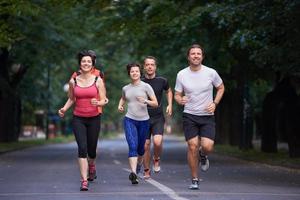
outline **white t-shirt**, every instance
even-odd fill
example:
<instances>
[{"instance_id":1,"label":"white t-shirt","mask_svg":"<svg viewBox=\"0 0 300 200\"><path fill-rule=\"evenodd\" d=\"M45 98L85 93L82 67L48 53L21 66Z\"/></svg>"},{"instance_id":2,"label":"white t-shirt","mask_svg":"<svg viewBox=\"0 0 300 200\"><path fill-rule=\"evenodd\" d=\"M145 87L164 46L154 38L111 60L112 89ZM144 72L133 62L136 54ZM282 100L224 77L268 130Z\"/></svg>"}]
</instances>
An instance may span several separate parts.
<instances>
[{"instance_id":1,"label":"white t-shirt","mask_svg":"<svg viewBox=\"0 0 300 200\"><path fill-rule=\"evenodd\" d=\"M176 80L175 91L180 92L187 96L188 100L184 107L184 112L187 113L200 116L209 115L213 115L213 113L208 113L206 110L209 104L213 102L213 87L217 87L221 85L223 81L215 70L206 66L202 65L200 70L196 71L192 71L189 66L178 72Z\"/></svg>"}]
</instances>

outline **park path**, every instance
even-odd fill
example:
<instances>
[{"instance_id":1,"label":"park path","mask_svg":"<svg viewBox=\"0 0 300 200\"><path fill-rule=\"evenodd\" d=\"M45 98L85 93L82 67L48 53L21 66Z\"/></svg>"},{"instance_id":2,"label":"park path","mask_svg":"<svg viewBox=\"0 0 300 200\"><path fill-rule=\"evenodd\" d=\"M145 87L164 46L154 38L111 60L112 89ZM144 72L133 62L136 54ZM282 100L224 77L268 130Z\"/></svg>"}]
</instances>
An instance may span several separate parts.
<instances>
[{"instance_id":1,"label":"park path","mask_svg":"<svg viewBox=\"0 0 300 200\"><path fill-rule=\"evenodd\" d=\"M277 167L271 167L267 165L248 162L233 158L214 154L210 155L210 169L204 173L200 172L201 176L200 189L195 191L187 189L190 182L189 171L186 159L186 143L180 138L169 136L165 139L161 173L152 174L152 179L146 180L141 179L138 185L132 186L128 179L127 145L123 137L109 140L100 140L98 149L97 170L99 178L90 184L90 190L86 192L79 192L79 174L76 159L76 143L45 145L7 153L0 155L0 200L68 200L78 200L86 197L90 199L129 200L165 200L169 199L180 200L242 200L300 200L300 171Z\"/></svg>"}]
</instances>

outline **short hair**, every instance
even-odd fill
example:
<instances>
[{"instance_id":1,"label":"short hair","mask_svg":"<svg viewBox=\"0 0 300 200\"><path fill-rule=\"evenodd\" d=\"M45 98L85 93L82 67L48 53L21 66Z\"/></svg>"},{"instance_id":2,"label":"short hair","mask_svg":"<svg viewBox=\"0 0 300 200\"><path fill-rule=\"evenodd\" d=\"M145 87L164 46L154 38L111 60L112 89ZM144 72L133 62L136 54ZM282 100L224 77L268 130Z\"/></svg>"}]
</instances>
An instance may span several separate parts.
<instances>
[{"instance_id":1,"label":"short hair","mask_svg":"<svg viewBox=\"0 0 300 200\"><path fill-rule=\"evenodd\" d=\"M142 73L141 66L139 63L133 62L135 63L131 63L127 64L126 68L127 70L128 75L130 75L130 71L132 67L138 67L141 75L142 77Z\"/></svg>"},{"instance_id":2,"label":"short hair","mask_svg":"<svg viewBox=\"0 0 300 200\"><path fill-rule=\"evenodd\" d=\"M82 51L77 54L78 63L80 66L82 58L86 56L87 56L91 57L93 66L95 65L96 61L96 53L94 51L90 50L84 50Z\"/></svg>"},{"instance_id":3,"label":"short hair","mask_svg":"<svg viewBox=\"0 0 300 200\"><path fill-rule=\"evenodd\" d=\"M143 61L144 61L144 64L146 59L151 59L155 61L155 64L157 64L157 59L153 56L146 56Z\"/></svg>"},{"instance_id":4,"label":"short hair","mask_svg":"<svg viewBox=\"0 0 300 200\"><path fill-rule=\"evenodd\" d=\"M194 44L190 46L187 51L187 58L189 56L190 50L194 48L198 48L201 49L203 57L204 57L205 54L204 49L201 45L197 44Z\"/></svg>"}]
</instances>

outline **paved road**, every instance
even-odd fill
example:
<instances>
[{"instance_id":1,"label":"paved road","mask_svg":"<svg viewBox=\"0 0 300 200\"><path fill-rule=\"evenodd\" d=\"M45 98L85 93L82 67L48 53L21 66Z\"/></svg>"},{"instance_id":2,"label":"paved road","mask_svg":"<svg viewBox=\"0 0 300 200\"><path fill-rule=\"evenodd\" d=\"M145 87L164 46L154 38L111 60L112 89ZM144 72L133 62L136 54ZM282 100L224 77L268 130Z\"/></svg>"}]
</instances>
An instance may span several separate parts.
<instances>
[{"instance_id":1,"label":"paved road","mask_svg":"<svg viewBox=\"0 0 300 200\"><path fill-rule=\"evenodd\" d=\"M186 160L186 144L181 140L169 137L165 142L161 173L152 175L152 179L146 181L142 179L138 185L132 186L128 179L127 147L124 137L112 140L101 140L99 144L99 156L97 161L98 179L89 185L91 189L87 192L79 192L79 174L76 159L76 143L50 145L26 149L0 155L0 200L54 200L58 199L69 200L85 199L130 200L199 200L261 200L300 200L300 172L247 162L214 154L210 156L211 169L207 172L201 174L200 190L194 191L186 189L190 183L189 176L189 171Z\"/></svg>"}]
</instances>

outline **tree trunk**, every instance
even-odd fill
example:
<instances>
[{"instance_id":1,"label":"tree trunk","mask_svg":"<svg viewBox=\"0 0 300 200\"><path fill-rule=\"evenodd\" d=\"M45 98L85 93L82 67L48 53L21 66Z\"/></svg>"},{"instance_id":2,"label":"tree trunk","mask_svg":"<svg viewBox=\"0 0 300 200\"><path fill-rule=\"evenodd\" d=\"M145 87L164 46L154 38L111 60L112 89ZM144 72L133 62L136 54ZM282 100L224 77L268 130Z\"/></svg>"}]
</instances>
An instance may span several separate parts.
<instances>
[{"instance_id":1,"label":"tree trunk","mask_svg":"<svg viewBox=\"0 0 300 200\"><path fill-rule=\"evenodd\" d=\"M9 64L8 58L9 54L7 50L2 48L0 51L0 142L8 142L17 141L20 133L21 121L21 103L20 98L15 87L19 81L14 81L10 82L10 77L8 72ZM11 79L14 80L16 79Z\"/></svg>"},{"instance_id":2,"label":"tree trunk","mask_svg":"<svg viewBox=\"0 0 300 200\"><path fill-rule=\"evenodd\" d=\"M269 92L271 93L268 93L263 101L262 114L262 124L263 128L262 131L261 146L261 150L264 152L277 152L277 139L276 128L277 114L276 107L277 105L276 100L276 96L274 92Z\"/></svg>"},{"instance_id":3,"label":"tree trunk","mask_svg":"<svg viewBox=\"0 0 300 200\"><path fill-rule=\"evenodd\" d=\"M20 101L19 97L14 94L9 95L9 96L0 98L0 108L1 112L0 113L0 142L10 142L17 141L20 133L21 121L21 112Z\"/></svg>"},{"instance_id":4,"label":"tree trunk","mask_svg":"<svg viewBox=\"0 0 300 200\"><path fill-rule=\"evenodd\" d=\"M299 119L300 113L300 108L299 99L297 104L289 104L287 107L286 112L287 110L285 117L286 115L286 131L288 144L289 150L289 156L292 158L300 158L300 125L299 127L300 121L300 117Z\"/></svg>"},{"instance_id":5,"label":"tree trunk","mask_svg":"<svg viewBox=\"0 0 300 200\"><path fill-rule=\"evenodd\" d=\"M222 144L227 144L234 145L238 146L240 142L240 135L242 131L243 108L242 103L242 94L240 90L239 89L235 89L225 93L223 98L216 112L216 142Z\"/></svg>"},{"instance_id":6,"label":"tree trunk","mask_svg":"<svg viewBox=\"0 0 300 200\"><path fill-rule=\"evenodd\" d=\"M300 137L299 132L299 115L300 113L299 108L298 97L295 88L291 85L291 81L290 77L286 77L277 84L273 91L267 94L264 100L263 105L263 123L262 144L261 149L265 152L277 152L277 139L279 135L282 138L287 138L289 144L290 154L293 157L299 156Z\"/></svg>"},{"instance_id":7,"label":"tree trunk","mask_svg":"<svg viewBox=\"0 0 300 200\"><path fill-rule=\"evenodd\" d=\"M231 102L232 102L229 94L226 92L223 97L222 100L218 106L215 114L216 124L216 140L215 138L216 143L221 144L229 144L230 142L230 134L232 133L231 126L232 128L231 122L230 124L228 120L225 120L230 116L232 111L231 108L232 107Z\"/></svg>"},{"instance_id":8,"label":"tree trunk","mask_svg":"<svg viewBox=\"0 0 300 200\"><path fill-rule=\"evenodd\" d=\"M299 96L298 96L295 88L291 83L291 79L289 78L284 85L285 86L284 91L283 95L282 93L283 99L282 107L283 113L283 117L286 119L281 121L283 121L284 133L283 131L284 137L288 139L287 140L289 148L289 153L290 157L295 158L299 158L300 156L300 125L299 127L300 121L300 100Z\"/></svg>"}]
</instances>

